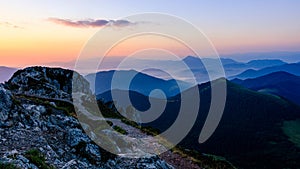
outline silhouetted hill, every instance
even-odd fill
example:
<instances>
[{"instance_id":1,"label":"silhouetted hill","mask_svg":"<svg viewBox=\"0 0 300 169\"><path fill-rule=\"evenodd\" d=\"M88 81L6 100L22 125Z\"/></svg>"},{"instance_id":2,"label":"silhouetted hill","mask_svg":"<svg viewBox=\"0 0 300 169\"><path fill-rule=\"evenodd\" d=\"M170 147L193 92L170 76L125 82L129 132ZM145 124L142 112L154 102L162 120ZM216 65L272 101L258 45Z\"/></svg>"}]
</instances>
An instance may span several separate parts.
<instances>
[{"instance_id":1,"label":"silhouetted hill","mask_svg":"<svg viewBox=\"0 0 300 169\"><path fill-rule=\"evenodd\" d=\"M178 81L184 90L191 86L190 84L181 81L171 80L165 80L158 78L139 72L132 70L128 70L130 71L124 70L117 71L111 70L113 71L108 71L98 72L96 75L94 74L87 75L86 78L95 89L95 93L96 95L101 94L112 89L129 90L138 92L146 96L150 95L150 92L154 89L158 89L163 90L166 94L167 97L173 96L181 92L177 83ZM112 80L114 76L115 73L118 73L119 78L116 78L116 86L112 86ZM131 78L133 79L130 83L129 88L123 83L126 81ZM93 77L95 80L95 82L93 82Z\"/></svg>"},{"instance_id":2,"label":"silhouetted hill","mask_svg":"<svg viewBox=\"0 0 300 169\"><path fill-rule=\"evenodd\" d=\"M267 75L252 79L247 79L245 80L235 79L231 81L235 83L239 84L247 88L261 92L269 93L271 94L275 94L286 98L300 105L300 99L299 101L300 95L300 77L298 76L293 75L289 73L280 71L281 72L275 72Z\"/></svg>"},{"instance_id":3,"label":"silhouetted hill","mask_svg":"<svg viewBox=\"0 0 300 169\"><path fill-rule=\"evenodd\" d=\"M280 66L286 64L286 63L280 60L275 59L271 60L272 59L257 60L253 60L246 63L240 62L238 62L232 59L224 58L220 58L220 60L223 66L226 76L230 77L231 76L242 73L243 71L250 70L254 70L275 66ZM198 82L209 81L208 77L207 72L203 63L205 62L206 64L211 65L215 64L217 60L212 58L205 58L201 59L197 57L191 56L189 56L183 59L183 60L190 68L197 78Z\"/></svg>"},{"instance_id":4,"label":"silhouetted hill","mask_svg":"<svg viewBox=\"0 0 300 169\"><path fill-rule=\"evenodd\" d=\"M300 54L299 50L298 52L278 51L274 51L276 52L260 52L242 53L231 54L225 55L220 56L222 57L231 58L238 61L245 62L258 59L279 59L284 61L285 62L292 63L299 62L300 60Z\"/></svg>"},{"instance_id":5,"label":"silhouetted hill","mask_svg":"<svg viewBox=\"0 0 300 169\"><path fill-rule=\"evenodd\" d=\"M0 83L4 82L9 80L9 79L13 74L13 73L17 71L17 70L16 68L12 68L3 66L0 66Z\"/></svg>"},{"instance_id":6,"label":"silhouetted hill","mask_svg":"<svg viewBox=\"0 0 300 169\"><path fill-rule=\"evenodd\" d=\"M208 153L208 152L223 156L233 162L234 165L243 168L295 168L300 165L299 161L300 157L300 149L296 147L296 143L292 143L283 130L283 124L287 121L292 121L300 118L300 108L289 101L270 95L255 92L229 82L227 84L227 101L222 119L217 129L211 138L203 144L199 145L198 140L199 134L204 123L210 104L210 95L209 84L205 84L198 86L200 91L201 103L200 111L195 125L187 137L182 143L183 146L196 149L202 152ZM292 161L298 164L289 163Z\"/></svg>"},{"instance_id":7,"label":"silhouetted hill","mask_svg":"<svg viewBox=\"0 0 300 169\"><path fill-rule=\"evenodd\" d=\"M197 57L193 56L188 56L183 59L183 61L191 68L196 68L198 69L203 67L204 69L203 61L207 63L212 62L213 62L218 59L210 58L201 58L201 59ZM240 64L240 62L237 62L234 60L226 58L220 58L221 63L224 65L236 64Z\"/></svg>"},{"instance_id":8,"label":"silhouetted hill","mask_svg":"<svg viewBox=\"0 0 300 169\"><path fill-rule=\"evenodd\" d=\"M287 64L286 63L280 60L270 60L266 59L264 60L253 60L246 63L240 62L236 62L236 61L229 63L231 62L224 62L222 61L224 68L228 75L230 75L234 73L234 71L236 72L240 71L241 72L248 69L253 69L255 70L264 68L274 66L279 66L285 64Z\"/></svg>"},{"instance_id":9,"label":"silhouetted hill","mask_svg":"<svg viewBox=\"0 0 300 169\"><path fill-rule=\"evenodd\" d=\"M231 77L231 79L235 78L244 79L251 78L255 78L261 76L263 76L269 74L273 72L284 71L295 75L300 76L300 63L293 63L291 64L286 64L278 66L269 67L258 70L249 69L238 75Z\"/></svg>"},{"instance_id":10,"label":"silhouetted hill","mask_svg":"<svg viewBox=\"0 0 300 169\"><path fill-rule=\"evenodd\" d=\"M270 60L267 59L263 60L253 60L246 63L247 66L255 68L259 68L259 69L267 67L277 66L281 65L286 64L286 63L280 60Z\"/></svg>"}]
</instances>

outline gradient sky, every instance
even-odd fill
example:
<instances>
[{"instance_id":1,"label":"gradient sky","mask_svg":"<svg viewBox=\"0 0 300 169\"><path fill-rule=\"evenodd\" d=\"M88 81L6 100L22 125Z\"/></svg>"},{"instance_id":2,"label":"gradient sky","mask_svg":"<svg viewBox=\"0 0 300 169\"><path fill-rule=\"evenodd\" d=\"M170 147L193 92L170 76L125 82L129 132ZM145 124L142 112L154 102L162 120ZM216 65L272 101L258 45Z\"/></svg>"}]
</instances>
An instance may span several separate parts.
<instances>
[{"instance_id":1,"label":"gradient sky","mask_svg":"<svg viewBox=\"0 0 300 169\"><path fill-rule=\"evenodd\" d=\"M300 0L262 0L240 1L236 0L202 1L197 0L183 1L175 0L171 1L161 0L142 1L138 0L111 0L107 1L97 0L82 1L76 0L46 0L42 1L28 0L24 1L18 0L1 1L0 12L0 53L1 65L19 67L30 65L52 62L66 62L76 59L84 45L88 40L101 26L101 24L109 24L115 27L125 27L130 26L133 30L135 26L125 22L117 22L119 19L134 14L146 12L160 12L177 16L182 18L193 24L203 31L212 42L220 54L252 52L283 51L300 51ZM113 55L124 55L121 49ZM186 55L182 51L179 55Z\"/></svg>"}]
</instances>

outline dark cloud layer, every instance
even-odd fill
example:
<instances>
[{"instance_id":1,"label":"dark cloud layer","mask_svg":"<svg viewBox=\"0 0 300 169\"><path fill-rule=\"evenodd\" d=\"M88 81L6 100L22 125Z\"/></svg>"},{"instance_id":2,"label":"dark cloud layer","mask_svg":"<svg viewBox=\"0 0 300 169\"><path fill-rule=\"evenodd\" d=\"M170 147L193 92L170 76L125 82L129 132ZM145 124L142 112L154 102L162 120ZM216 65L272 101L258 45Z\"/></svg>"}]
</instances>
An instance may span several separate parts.
<instances>
[{"instance_id":1,"label":"dark cloud layer","mask_svg":"<svg viewBox=\"0 0 300 169\"><path fill-rule=\"evenodd\" d=\"M76 21L67 19L53 18L48 18L48 21L58 24L65 25L65 26L78 27L98 27L109 26L122 27L134 25L136 23L129 22L131 21L123 20L107 20L101 19L95 20L91 19L85 20L78 20Z\"/></svg>"}]
</instances>

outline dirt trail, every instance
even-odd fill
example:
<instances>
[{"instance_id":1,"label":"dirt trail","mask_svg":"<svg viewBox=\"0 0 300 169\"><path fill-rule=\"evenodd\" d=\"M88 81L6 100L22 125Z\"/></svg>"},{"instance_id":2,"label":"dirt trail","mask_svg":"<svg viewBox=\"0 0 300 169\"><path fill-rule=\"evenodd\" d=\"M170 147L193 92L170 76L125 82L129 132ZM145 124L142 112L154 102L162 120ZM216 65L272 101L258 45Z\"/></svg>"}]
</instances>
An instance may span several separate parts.
<instances>
[{"instance_id":1,"label":"dirt trail","mask_svg":"<svg viewBox=\"0 0 300 169\"><path fill-rule=\"evenodd\" d=\"M145 155L157 155L156 151L157 152L161 152L163 153L158 156L162 159L176 168L181 169L200 169L200 167L194 163L189 158L183 157L179 154L173 153L169 150L163 145L159 143L155 137L147 135L147 134L136 128L126 124L121 121L120 119L108 118L99 117L92 114L82 105L81 95L79 93L77 97L73 97L73 101L79 111L92 120L103 120L110 121L114 124L112 125L118 126L125 130L128 134L126 136L122 135L123 139L130 142L133 142L136 147L133 149L138 150L138 153L141 153ZM118 155L128 157L135 156L136 151L135 153L121 153ZM78 99L75 98L80 98ZM137 154L140 155L142 154Z\"/></svg>"}]
</instances>

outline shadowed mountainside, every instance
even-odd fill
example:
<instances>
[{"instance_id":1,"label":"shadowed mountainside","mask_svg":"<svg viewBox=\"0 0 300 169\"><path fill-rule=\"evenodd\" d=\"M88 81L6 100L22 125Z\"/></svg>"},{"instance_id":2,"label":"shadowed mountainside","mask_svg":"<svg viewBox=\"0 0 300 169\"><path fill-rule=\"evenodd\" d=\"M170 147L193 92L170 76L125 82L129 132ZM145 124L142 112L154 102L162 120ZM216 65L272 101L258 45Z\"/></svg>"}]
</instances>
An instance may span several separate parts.
<instances>
[{"instance_id":1,"label":"shadowed mountainside","mask_svg":"<svg viewBox=\"0 0 300 169\"><path fill-rule=\"evenodd\" d=\"M223 116L221 121L215 132L209 140L202 144L198 144L198 138L207 116L211 99L211 85L218 85L220 81L224 81L226 79L219 79L210 83L206 83L196 86L199 90L201 100L199 113L195 124L189 134L180 144L183 147L197 150L203 153L210 153L222 156L229 160L238 167L243 168L297 168L300 164L300 149L296 146L300 144L293 136L285 131L292 128L294 134L299 132L298 128L293 127L295 123L289 123L300 119L300 108L296 105L285 99L272 95L256 92L235 84L231 82L227 81L227 99ZM180 95L169 98L164 112L159 118L152 122L143 124L145 126L150 126L158 129L163 132L171 126L176 119L180 108ZM149 108L149 98L135 92L130 98L133 104L136 108L140 107Z\"/></svg>"},{"instance_id":2,"label":"shadowed mountainside","mask_svg":"<svg viewBox=\"0 0 300 169\"><path fill-rule=\"evenodd\" d=\"M132 91L135 91L147 96L148 96L153 89L159 89L165 91L166 96L169 97L174 96L180 92L179 88L178 83L184 90L191 86L191 84L185 82L173 80L165 80L158 78L139 72L132 70L128 70L130 71L125 70L115 71L113 70L111 71L98 72L97 74L91 74L86 76L91 85L93 90L94 90L96 95L101 94L112 89L127 90L128 88ZM126 86L125 82L130 79L132 79L130 85ZM113 77L115 81L115 86L112 85ZM114 74L118 74L118 78L114 77ZM156 97L160 97L158 94Z\"/></svg>"},{"instance_id":3,"label":"shadowed mountainside","mask_svg":"<svg viewBox=\"0 0 300 169\"><path fill-rule=\"evenodd\" d=\"M263 76L251 79L242 80L238 79L233 79L232 82L253 90L260 92L268 93L273 94L284 97L300 105L300 99L299 101L300 95L300 77L289 73L280 71L281 72L276 72Z\"/></svg>"},{"instance_id":4,"label":"shadowed mountainside","mask_svg":"<svg viewBox=\"0 0 300 169\"><path fill-rule=\"evenodd\" d=\"M254 78L262 76L275 72L282 71L299 76L300 76L300 63L293 63L289 64L286 64L278 66L269 67L258 70L249 69L243 72L242 73L232 77L229 78L231 79L237 78L241 79Z\"/></svg>"}]
</instances>

